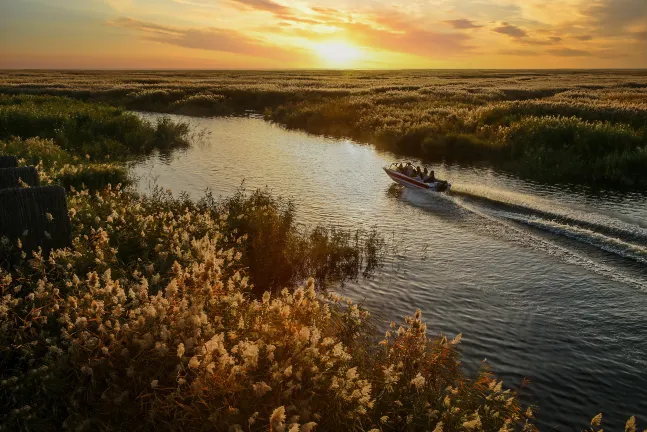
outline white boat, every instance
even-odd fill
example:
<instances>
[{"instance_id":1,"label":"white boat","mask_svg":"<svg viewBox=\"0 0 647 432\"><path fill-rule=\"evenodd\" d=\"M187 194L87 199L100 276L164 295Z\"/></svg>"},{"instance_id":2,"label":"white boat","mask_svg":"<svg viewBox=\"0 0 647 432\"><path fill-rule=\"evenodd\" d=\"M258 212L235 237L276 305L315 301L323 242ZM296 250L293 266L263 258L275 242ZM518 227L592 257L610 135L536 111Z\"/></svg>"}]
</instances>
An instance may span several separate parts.
<instances>
[{"instance_id":1,"label":"white boat","mask_svg":"<svg viewBox=\"0 0 647 432\"><path fill-rule=\"evenodd\" d=\"M384 170L391 179L397 183L409 188L425 190L437 192L449 192L451 188L451 184L446 181L440 180L436 180L432 182L424 182L418 177L410 177L405 174L398 171L395 163L387 167L383 167Z\"/></svg>"}]
</instances>

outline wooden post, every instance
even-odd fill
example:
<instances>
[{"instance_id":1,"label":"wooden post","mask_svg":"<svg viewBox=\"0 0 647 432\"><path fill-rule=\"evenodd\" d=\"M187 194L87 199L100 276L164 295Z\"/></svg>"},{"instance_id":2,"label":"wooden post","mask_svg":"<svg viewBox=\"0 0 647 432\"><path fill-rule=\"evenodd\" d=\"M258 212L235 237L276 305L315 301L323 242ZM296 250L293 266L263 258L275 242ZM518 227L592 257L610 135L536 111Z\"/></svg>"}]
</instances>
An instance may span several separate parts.
<instances>
[{"instance_id":1,"label":"wooden post","mask_svg":"<svg viewBox=\"0 0 647 432\"><path fill-rule=\"evenodd\" d=\"M45 258L52 249L64 248L71 246L71 225L67 209L65 189L59 186L38 187L0 190L0 263L15 263L22 252L26 252L28 257L31 257L31 252L42 246ZM17 246L18 238L22 243L22 251Z\"/></svg>"},{"instance_id":2,"label":"wooden post","mask_svg":"<svg viewBox=\"0 0 647 432\"><path fill-rule=\"evenodd\" d=\"M0 155L0 168L9 168L18 167L18 162L16 157L15 156L7 155L4 156Z\"/></svg>"},{"instance_id":3,"label":"wooden post","mask_svg":"<svg viewBox=\"0 0 647 432\"><path fill-rule=\"evenodd\" d=\"M19 188L26 185L31 186L39 186L40 182L39 175L34 166L28 166L29 167L0 168L0 189Z\"/></svg>"}]
</instances>

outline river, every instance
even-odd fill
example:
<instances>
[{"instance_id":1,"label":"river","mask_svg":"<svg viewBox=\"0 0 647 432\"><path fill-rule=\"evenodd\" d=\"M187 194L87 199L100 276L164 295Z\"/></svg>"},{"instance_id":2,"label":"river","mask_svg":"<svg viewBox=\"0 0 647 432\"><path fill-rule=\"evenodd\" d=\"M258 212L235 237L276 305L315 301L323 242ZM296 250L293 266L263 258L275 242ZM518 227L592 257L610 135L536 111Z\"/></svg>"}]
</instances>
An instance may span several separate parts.
<instances>
[{"instance_id":1,"label":"river","mask_svg":"<svg viewBox=\"0 0 647 432\"><path fill-rule=\"evenodd\" d=\"M190 148L167 155L154 155L133 166L141 190L148 191L151 183L199 198L208 187L217 196L230 196L242 185L249 190L266 187L296 203L298 222L311 226L322 223L351 228L377 228L395 246L386 266L370 279L347 284L341 293L366 305L383 325L421 309L432 333L452 336L463 332L461 347L465 369L473 373L484 360L509 387L518 389L525 376L531 383L520 390L524 401L537 404L540 430L583 430L594 415L603 411L605 430L621 430L630 415L636 415L640 426L647 425L647 194L636 192L590 191L582 187L537 184L488 168L434 165L436 175L453 183L452 194L433 194L395 187L381 167L403 158L346 140L337 140L288 130L258 118L197 118L174 116L207 133Z\"/></svg>"}]
</instances>

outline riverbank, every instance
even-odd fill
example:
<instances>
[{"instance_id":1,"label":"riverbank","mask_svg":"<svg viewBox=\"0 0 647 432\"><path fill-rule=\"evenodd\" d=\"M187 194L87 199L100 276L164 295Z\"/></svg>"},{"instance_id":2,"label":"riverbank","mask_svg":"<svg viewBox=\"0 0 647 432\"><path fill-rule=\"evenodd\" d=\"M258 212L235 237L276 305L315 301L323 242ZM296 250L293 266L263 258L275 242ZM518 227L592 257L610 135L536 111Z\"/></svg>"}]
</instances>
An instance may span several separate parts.
<instances>
[{"instance_id":1,"label":"riverbank","mask_svg":"<svg viewBox=\"0 0 647 432\"><path fill-rule=\"evenodd\" d=\"M289 208L263 192L216 202L208 196L197 203L159 191L147 197L123 189L98 168L105 166L127 175L123 163L139 152L186 146L186 127L166 120L151 126L132 115L106 107L42 97L15 99L0 105L2 152L12 151L25 163L37 160L43 183L67 184L73 248L52 252L48 259L27 256L16 266L0 269L0 388L1 424L9 430L108 429L138 428L143 430L198 429L300 430L381 429L424 428L439 430L533 430L531 410L522 409L514 393L506 389L485 369L472 380L461 371L457 347L460 339L430 338L418 311L381 339L372 329L368 311L333 295L316 292L313 278L299 288L292 282L310 273L327 282L350 277L369 267L379 239L368 236L365 250L345 234L316 229L308 234L295 229ZM256 292L251 285L265 282L272 291ZM14 238L3 242L2 247L21 248ZM91 172L94 187L88 189L86 172Z\"/></svg>"},{"instance_id":2,"label":"riverbank","mask_svg":"<svg viewBox=\"0 0 647 432\"><path fill-rule=\"evenodd\" d=\"M430 161L465 162L487 162L532 179L586 184L598 187L647 187L647 155L647 75L641 71L530 71L508 72L495 71L303 72L241 72L61 72L48 76L35 72L8 72L0 83L1 92L51 94L106 102L131 109L202 116L241 114L250 111L265 113L265 117L288 127L336 137L349 137L404 156L418 156Z\"/></svg>"}]
</instances>

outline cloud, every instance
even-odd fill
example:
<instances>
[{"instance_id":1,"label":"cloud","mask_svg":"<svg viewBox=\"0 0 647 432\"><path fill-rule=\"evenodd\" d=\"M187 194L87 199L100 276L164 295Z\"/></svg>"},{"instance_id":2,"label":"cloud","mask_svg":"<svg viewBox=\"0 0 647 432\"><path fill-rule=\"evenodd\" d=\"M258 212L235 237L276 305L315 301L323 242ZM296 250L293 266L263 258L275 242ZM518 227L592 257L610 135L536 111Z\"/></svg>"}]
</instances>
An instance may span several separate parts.
<instances>
[{"instance_id":1,"label":"cloud","mask_svg":"<svg viewBox=\"0 0 647 432\"><path fill-rule=\"evenodd\" d=\"M453 28L462 30L465 29L471 29L484 27L482 25L478 25L473 22L472 20L466 19L454 19L456 20L451 20L443 21L446 23L452 26Z\"/></svg>"},{"instance_id":2,"label":"cloud","mask_svg":"<svg viewBox=\"0 0 647 432\"><path fill-rule=\"evenodd\" d=\"M586 2L581 11L583 15L587 16L592 25L597 29L597 33L610 36L614 36L623 35L627 33L632 25L638 25L647 23L647 6L644 0L594 0Z\"/></svg>"},{"instance_id":3,"label":"cloud","mask_svg":"<svg viewBox=\"0 0 647 432\"><path fill-rule=\"evenodd\" d=\"M518 38L517 41L522 44L533 45L554 45L559 43L563 40L562 39L561 37L550 37L547 39L537 39L529 38L523 37L525 38Z\"/></svg>"},{"instance_id":4,"label":"cloud","mask_svg":"<svg viewBox=\"0 0 647 432\"><path fill-rule=\"evenodd\" d=\"M241 6L244 8L249 9L265 11L278 15L286 14L291 15L291 9L287 7L274 2L270 0L230 0L230 4L231 3Z\"/></svg>"},{"instance_id":5,"label":"cloud","mask_svg":"<svg viewBox=\"0 0 647 432\"><path fill-rule=\"evenodd\" d=\"M536 56L537 52L531 50L515 49L509 49L507 50L500 50L499 53L504 55L517 56Z\"/></svg>"},{"instance_id":6,"label":"cloud","mask_svg":"<svg viewBox=\"0 0 647 432\"><path fill-rule=\"evenodd\" d=\"M574 38L581 41L589 41L593 39L593 36L589 35L582 35L578 36L575 36Z\"/></svg>"},{"instance_id":7,"label":"cloud","mask_svg":"<svg viewBox=\"0 0 647 432\"><path fill-rule=\"evenodd\" d=\"M124 17L120 17L107 23L112 26L126 28L136 31L148 40L188 48L233 53L283 61L293 62L298 54L293 50L289 51L277 46L268 44L261 40L246 36L236 30L213 28L184 28L161 25Z\"/></svg>"},{"instance_id":8,"label":"cloud","mask_svg":"<svg viewBox=\"0 0 647 432\"><path fill-rule=\"evenodd\" d=\"M322 24L323 21L314 19L306 18L297 15L291 8L269 0L227 0L225 3L240 11L247 11L266 12L271 14L278 18L286 21L310 24ZM212 9L222 8L223 4L217 0L171 0L176 3Z\"/></svg>"},{"instance_id":9,"label":"cloud","mask_svg":"<svg viewBox=\"0 0 647 432\"><path fill-rule=\"evenodd\" d=\"M460 33L443 33L423 29L412 26L408 27L401 22L394 31L380 30L369 24L357 23L348 23L343 25L348 35L348 39L359 45L377 48L393 52L405 53L434 58L458 55L472 49L468 42L471 38L467 35Z\"/></svg>"},{"instance_id":10,"label":"cloud","mask_svg":"<svg viewBox=\"0 0 647 432\"><path fill-rule=\"evenodd\" d=\"M566 57L586 57L593 56L593 54L587 51L583 50L567 48L561 48L557 49L551 49L547 51L549 53L555 56Z\"/></svg>"},{"instance_id":11,"label":"cloud","mask_svg":"<svg viewBox=\"0 0 647 432\"><path fill-rule=\"evenodd\" d=\"M332 31L318 32L312 28L297 26L274 28L283 34L295 36L313 41L321 41L341 39L358 46L398 53L408 54L436 59L445 58L469 52L474 48L470 45L471 36L461 32L445 32L426 29L423 23L414 20L409 16L397 10L374 10L370 12L348 14L342 19L343 13L337 9L325 8L310 8L315 12L322 15Z\"/></svg>"},{"instance_id":12,"label":"cloud","mask_svg":"<svg viewBox=\"0 0 647 432\"><path fill-rule=\"evenodd\" d=\"M499 26L494 28L493 31L499 33L507 35L514 38L519 38L527 36L527 32L519 27L509 24L506 22L502 22Z\"/></svg>"},{"instance_id":13,"label":"cloud","mask_svg":"<svg viewBox=\"0 0 647 432\"><path fill-rule=\"evenodd\" d=\"M636 39L643 42L647 42L647 31L639 31L641 32L636 32L632 33L632 36Z\"/></svg>"}]
</instances>

